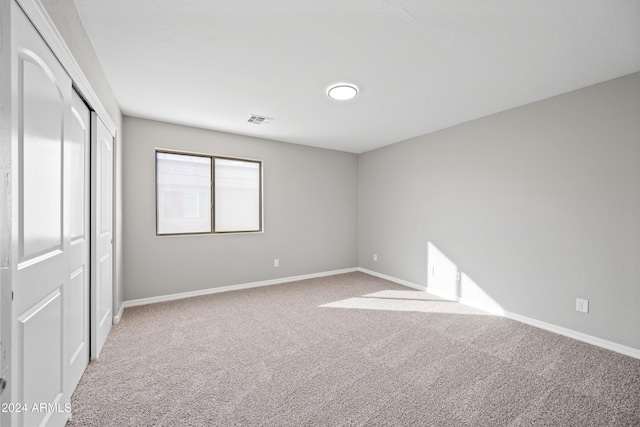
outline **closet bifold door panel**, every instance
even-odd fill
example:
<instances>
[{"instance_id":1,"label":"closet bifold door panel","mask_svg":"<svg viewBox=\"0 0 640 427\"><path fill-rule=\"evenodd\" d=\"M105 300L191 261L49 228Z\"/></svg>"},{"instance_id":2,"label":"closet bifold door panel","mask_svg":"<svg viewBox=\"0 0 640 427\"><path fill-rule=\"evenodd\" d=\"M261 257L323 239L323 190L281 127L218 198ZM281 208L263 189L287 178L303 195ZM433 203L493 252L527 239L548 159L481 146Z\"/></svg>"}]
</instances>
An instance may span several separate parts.
<instances>
[{"instance_id":1,"label":"closet bifold door panel","mask_svg":"<svg viewBox=\"0 0 640 427\"><path fill-rule=\"evenodd\" d=\"M11 14L12 141L11 268L13 296L12 315L12 371L11 392L13 405L21 405L20 410L13 411L11 424L15 426L64 426L70 415L70 396L87 364L89 355L89 195L89 110L73 91L71 79L19 6L12 1Z\"/></svg>"},{"instance_id":2,"label":"closet bifold door panel","mask_svg":"<svg viewBox=\"0 0 640 427\"><path fill-rule=\"evenodd\" d=\"M113 323L112 297L113 287L113 156L114 138L94 111L92 117L92 148L91 153L92 189L91 193L92 215L92 235L93 249L92 254L91 305L92 309L91 330L91 359L97 359Z\"/></svg>"},{"instance_id":3,"label":"closet bifold door panel","mask_svg":"<svg viewBox=\"0 0 640 427\"><path fill-rule=\"evenodd\" d=\"M71 241L70 268L70 284L67 300L69 309L68 344L69 385L72 392L77 386L89 362L90 342L90 243L90 172L91 112L79 95L74 90L72 94L71 119L71 132L68 137L67 148L67 164L70 170L70 237Z\"/></svg>"}]
</instances>

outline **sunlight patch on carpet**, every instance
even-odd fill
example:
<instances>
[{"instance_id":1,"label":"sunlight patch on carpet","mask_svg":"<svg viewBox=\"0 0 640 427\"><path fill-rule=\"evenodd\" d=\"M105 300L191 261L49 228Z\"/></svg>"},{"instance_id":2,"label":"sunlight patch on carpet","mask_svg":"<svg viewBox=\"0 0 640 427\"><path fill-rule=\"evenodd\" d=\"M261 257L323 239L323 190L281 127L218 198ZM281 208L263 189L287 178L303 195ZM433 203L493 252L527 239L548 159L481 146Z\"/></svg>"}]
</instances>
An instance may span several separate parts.
<instances>
[{"instance_id":1,"label":"sunlight patch on carpet","mask_svg":"<svg viewBox=\"0 0 640 427\"><path fill-rule=\"evenodd\" d=\"M333 308L339 308L412 312L456 314L485 315L490 315L492 314L481 310L470 307L420 291L385 290L359 297L354 297L321 305L318 307Z\"/></svg>"}]
</instances>

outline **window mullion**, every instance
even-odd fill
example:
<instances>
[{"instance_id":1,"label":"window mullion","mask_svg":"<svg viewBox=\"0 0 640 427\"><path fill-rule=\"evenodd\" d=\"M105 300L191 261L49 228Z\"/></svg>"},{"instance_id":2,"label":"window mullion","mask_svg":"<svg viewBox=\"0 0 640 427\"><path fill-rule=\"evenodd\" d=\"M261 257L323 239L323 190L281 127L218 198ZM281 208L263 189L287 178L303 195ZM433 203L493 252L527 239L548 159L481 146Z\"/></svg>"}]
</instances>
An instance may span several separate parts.
<instances>
[{"instance_id":1,"label":"window mullion","mask_svg":"<svg viewBox=\"0 0 640 427\"><path fill-rule=\"evenodd\" d=\"M215 158L213 155L211 158L211 228L211 232L216 234L215 221Z\"/></svg>"}]
</instances>

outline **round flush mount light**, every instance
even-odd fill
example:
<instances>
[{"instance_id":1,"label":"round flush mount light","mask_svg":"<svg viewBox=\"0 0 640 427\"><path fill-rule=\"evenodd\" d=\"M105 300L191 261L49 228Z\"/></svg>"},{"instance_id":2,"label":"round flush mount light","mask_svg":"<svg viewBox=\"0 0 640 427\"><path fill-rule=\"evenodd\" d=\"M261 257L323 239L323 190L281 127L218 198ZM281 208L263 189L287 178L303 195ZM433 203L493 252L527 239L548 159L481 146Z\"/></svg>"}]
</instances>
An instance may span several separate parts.
<instances>
[{"instance_id":1,"label":"round flush mount light","mask_svg":"<svg viewBox=\"0 0 640 427\"><path fill-rule=\"evenodd\" d=\"M352 99L357 96L358 92L357 88L353 85L349 84L340 84L331 87L328 91L328 96L333 99L340 101L344 101Z\"/></svg>"}]
</instances>

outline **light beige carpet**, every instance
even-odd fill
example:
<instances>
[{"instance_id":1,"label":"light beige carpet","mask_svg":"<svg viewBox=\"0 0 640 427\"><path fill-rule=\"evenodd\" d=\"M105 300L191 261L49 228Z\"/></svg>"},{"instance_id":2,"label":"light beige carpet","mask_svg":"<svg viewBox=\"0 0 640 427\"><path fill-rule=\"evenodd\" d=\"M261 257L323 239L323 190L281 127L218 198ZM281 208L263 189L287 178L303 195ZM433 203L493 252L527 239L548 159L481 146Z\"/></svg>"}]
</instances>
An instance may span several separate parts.
<instances>
[{"instance_id":1,"label":"light beige carpet","mask_svg":"<svg viewBox=\"0 0 640 427\"><path fill-rule=\"evenodd\" d=\"M419 292L361 273L348 274L212 295L126 309L121 322L113 328L99 360L90 363L72 399L72 426L335 426L343 425L428 426L640 426L640 360L635 359Z\"/></svg>"}]
</instances>

